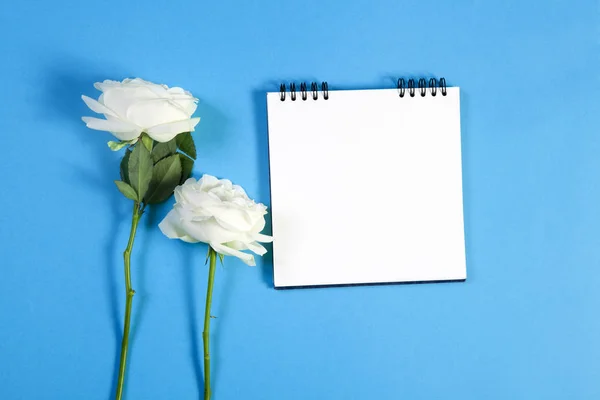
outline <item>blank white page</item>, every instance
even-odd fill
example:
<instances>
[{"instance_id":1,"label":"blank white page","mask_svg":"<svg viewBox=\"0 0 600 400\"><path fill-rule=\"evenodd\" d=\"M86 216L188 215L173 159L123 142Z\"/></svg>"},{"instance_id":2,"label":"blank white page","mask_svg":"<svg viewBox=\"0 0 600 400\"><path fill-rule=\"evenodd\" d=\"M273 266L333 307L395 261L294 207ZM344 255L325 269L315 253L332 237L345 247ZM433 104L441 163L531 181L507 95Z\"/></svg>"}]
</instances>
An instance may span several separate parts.
<instances>
[{"instance_id":1,"label":"blank white page","mask_svg":"<svg viewBox=\"0 0 600 400\"><path fill-rule=\"evenodd\" d=\"M428 89L426 97L421 97L417 88L414 98L407 91L402 99L397 89L329 91L329 100L324 100L320 91L318 100L313 100L310 93L304 102L299 93L295 102L288 96L281 102L279 92L267 93L274 270L274 282L276 288L310 286L464 280L466 276L462 195L460 114L459 88L451 87L443 97L439 89L434 97Z\"/></svg>"}]
</instances>

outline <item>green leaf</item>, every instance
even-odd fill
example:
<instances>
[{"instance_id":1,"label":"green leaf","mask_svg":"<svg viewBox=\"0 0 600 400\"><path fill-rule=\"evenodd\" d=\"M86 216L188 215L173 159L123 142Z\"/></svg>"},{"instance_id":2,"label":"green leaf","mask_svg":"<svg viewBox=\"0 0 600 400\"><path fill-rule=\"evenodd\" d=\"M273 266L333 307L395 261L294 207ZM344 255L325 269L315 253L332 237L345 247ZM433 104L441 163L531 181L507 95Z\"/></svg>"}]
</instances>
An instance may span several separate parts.
<instances>
[{"instance_id":1,"label":"green leaf","mask_svg":"<svg viewBox=\"0 0 600 400\"><path fill-rule=\"evenodd\" d=\"M148 151L152 151L153 147L153 139L149 137L146 133L143 133L141 137L142 141L144 145Z\"/></svg>"},{"instance_id":2,"label":"green leaf","mask_svg":"<svg viewBox=\"0 0 600 400\"><path fill-rule=\"evenodd\" d=\"M129 175L128 166L130 156L132 152L128 149L125 154L120 164L120 174L121 180L129 184L130 183L129 179Z\"/></svg>"},{"instance_id":3,"label":"green leaf","mask_svg":"<svg viewBox=\"0 0 600 400\"><path fill-rule=\"evenodd\" d=\"M168 199L172 194L176 186L178 186L180 182L182 172L182 168L179 155L178 154L174 154L161 160L154 166L152 179L150 185L145 201L148 204L158 204Z\"/></svg>"},{"instance_id":4,"label":"green leaf","mask_svg":"<svg viewBox=\"0 0 600 400\"><path fill-rule=\"evenodd\" d=\"M196 149L192 136L190 132L184 132L176 136L176 141L177 145L182 152L186 154L191 158L195 160L197 156Z\"/></svg>"},{"instance_id":5,"label":"green leaf","mask_svg":"<svg viewBox=\"0 0 600 400\"><path fill-rule=\"evenodd\" d=\"M134 143L137 139L134 139L130 141L117 141L119 142L111 141L107 142L108 147L113 151L117 151L125 147Z\"/></svg>"},{"instance_id":6,"label":"green leaf","mask_svg":"<svg viewBox=\"0 0 600 400\"><path fill-rule=\"evenodd\" d=\"M121 193L126 197L132 200L137 201L138 199L136 191L128 184L126 182L120 181L115 181L115 183Z\"/></svg>"},{"instance_id":7,"label":"green leaf","mask_svg":"<svg viewBox=\"0 0 600 400\"><path fill-rule=\"evenodd\" d=\"M142 201L148 189L150 181L151 181L153 172L153 165L150 153L144 145L138 143L135 147L130 156L128 162L128 169L130 184L134 188L138 195L138 201Z\"/></svg>"},{"instance_id":8,"label":"green leaf","mask_svg":"<svg viewBox=\"0 0 600 400\"><path fill-rule=\"evenodd\" d=\"M152 150L152 157L155 164L162 159L167 157L177 152L177 147L176 140L174 137L172 140L164 143L157 142Z\"/></svg>"},{"instance_id":9,"label":"green leaf","mask_svg":"<svg viewBox=\"0 0 600 400\"><path fill-rule=\"evenodd\" d=\"M180 155L180 160L182 168L182 173L181 177L180 184L183 184L191 175L194 163L194 161L184 154L178 153L179 157Z\"/></svg>"},{"instance_id":10,"label":"green leaf","mask_svg":"<svg viewBox=\"0 0 600 400\"><path fill-rule=\"evenodd\" d=\"M224 255L220 253L218 253L219 258L221 262L221 264L224 268Z\"/></svg>"}]
</instances>

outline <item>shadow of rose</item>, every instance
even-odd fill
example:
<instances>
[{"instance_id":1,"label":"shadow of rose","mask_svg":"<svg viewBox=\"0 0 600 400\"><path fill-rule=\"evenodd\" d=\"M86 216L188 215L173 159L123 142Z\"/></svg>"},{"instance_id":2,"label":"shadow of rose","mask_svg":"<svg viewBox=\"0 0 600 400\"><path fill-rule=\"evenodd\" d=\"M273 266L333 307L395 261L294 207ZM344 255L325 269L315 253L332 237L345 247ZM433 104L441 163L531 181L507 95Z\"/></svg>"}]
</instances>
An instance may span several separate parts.
<instances>
[{"instance_id":1,"label":"shadow of rose","mask_svg":"<svg viewBox=\"0 0 600 400\"><path fill-rule=\"evenodd\" d=\"M64 130L65 136L71 135L61 139L69 145L70 151L77 151L85 154L89 167L83 167L79 164L65 162L63 178L72 180L73 184L82 187L86 187L104 197L109 204L112 212L109 218L109 232L102 235L107 238L104 244L102 253L104 256L103 263L106 267L99 279L103 280L110 299L110 313L108 317L111 321L114 337L115 350L112 382L108 398L112 398L116 389L122 331L122 311L119 306L121 297L124 296L122 266L117 260L125 245L117 242L120 227L129 221L131 204L118 191L112 181L119 178L119 164L122 153L115 154L107 148L106 142L112 137L104 132L90 131L81 120L81 116L96 116L81 100L82 93L96 99L100 93L93 87L93 83L107 79L122 79L127 77L114 67L99 65L65 56L58 56L47 62L43 75L38 113L51 122L58 122L70 128ZM141 308L139 303L133 306Z\"/></svg>"}]
</instances>

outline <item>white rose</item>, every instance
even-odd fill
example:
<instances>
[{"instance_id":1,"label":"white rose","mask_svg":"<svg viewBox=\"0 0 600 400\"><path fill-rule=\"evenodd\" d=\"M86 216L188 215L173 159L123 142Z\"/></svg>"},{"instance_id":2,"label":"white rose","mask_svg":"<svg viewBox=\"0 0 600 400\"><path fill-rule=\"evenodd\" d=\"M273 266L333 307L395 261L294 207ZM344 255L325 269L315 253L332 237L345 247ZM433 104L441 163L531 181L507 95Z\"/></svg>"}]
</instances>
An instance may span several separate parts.
<instances>
[{"instance_id":1,"label":"white rose","mask_svg":"<svg viewBox=\"0 0 600 400\"><path fill-rule=\"evenodd\" d=\"M102 92L97 101L87 96L81 96L85 103L92 111L104 115L106 119L87 117L82 118L89 128L109 132L122 141L135 141L143 131L158 142L167 142L180 133L193 131L201 118L191 118L197 107L197 99L193 97L191 93L179 87L170 88L165 85L161 85L135 78L136 79L126 79L121 82L108 80L101 82L95 83L94 87Z\"/></svg>"},{"instance_id":2,"label":"white rose","mask_svg":"<svg viewBox=\"0 0 600 400\"><path fill-rule=\"evenodd\" d=\"M259 242L272 242L272 237L260 233L265 226L266 206L250 199L242 188L225 179L220 180L210 175L205 175L197 182L193 177L174 190L176 202L173 208L159 225L163 234L172 239L176 238L190 243L203 242L207 243L218 253L237 257L249 265L255 265L254 256L240 250L249 250L259 255L265 254L266 250Z\"/></svg>"}]
</instances>

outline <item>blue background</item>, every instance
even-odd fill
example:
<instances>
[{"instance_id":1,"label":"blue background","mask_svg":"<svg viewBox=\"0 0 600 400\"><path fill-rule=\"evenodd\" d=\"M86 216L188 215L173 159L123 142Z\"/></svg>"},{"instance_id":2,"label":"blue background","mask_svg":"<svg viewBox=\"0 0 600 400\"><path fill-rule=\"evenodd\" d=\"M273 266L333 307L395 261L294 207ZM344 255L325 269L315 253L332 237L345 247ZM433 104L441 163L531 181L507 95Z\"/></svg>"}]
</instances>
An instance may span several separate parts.
<instances>
[{"instance_id":1,"label":"blue background","mask_svg":"<svg viewBox=\"0 0 600 400\"><path fill-rule=\"evenodd\" d=\"M279 82L328 80L332 89L393 87L396 77L445 76L449 84L462 87L462 108L465 217L469 277L467 283L336 288L274 291L271 258L265 257L255 269L229 257L216 276L213 329L214 400L241 399L599 399L600 395L600 173L599 97L600 11L597 1L479 0L437 1L358 0L266 1L43 1L21 0L0 5L1 136L0 253L0 399L109 399L113 394L124 302L121 254L127 241L131 205L116 190L119 156L105 147L110 134L86 129L79 117L91 114L79 95L97 96L92 83L105 79L142 78L188 89L202 100L196 115L203 117L194 136L200 152L195 174L210 173L243 185L254 199L269 203L265 91L277 91ZM133 255L134 321L126 399L197 399L202 391L202 321L207 269L204 265L206 247L166 240L155 226L170 208L171 201L145 215ZM331 252L380 251L389 243L365 241L362 249L332 248ZM369 218L368 205L348 219L361 218Z\"/></svg>"}]
</instances>

